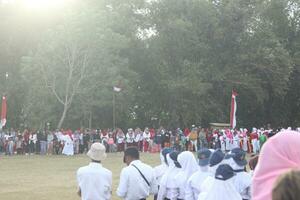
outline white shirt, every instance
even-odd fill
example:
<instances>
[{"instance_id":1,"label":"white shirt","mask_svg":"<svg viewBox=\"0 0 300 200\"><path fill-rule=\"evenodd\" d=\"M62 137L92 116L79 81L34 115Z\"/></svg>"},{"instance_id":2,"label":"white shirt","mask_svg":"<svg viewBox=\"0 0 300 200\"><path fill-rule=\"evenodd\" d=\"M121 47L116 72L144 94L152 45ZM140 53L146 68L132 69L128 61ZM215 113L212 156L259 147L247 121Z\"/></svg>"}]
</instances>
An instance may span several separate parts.
<instances>
[{"instance_id":1,"label":"white shirt","mask_svg":"<svg viewBox=\"0 0 300 200\"><path fill-rule=\"evenodd\" d=\"M170 158L169 153L167 156L167 161L169 165L167 170L162 177L160 183L160 188L158 193L157 200L163 200L166 198L173 200L176 200L179 196L179 188L177 185L176 179L177 175L181 172L181 168L177 168L175 165L174 161Z\"/></svg>"},{"instance_id":2,"label":"white shirt","mask_svg":"<svg viewBox=\"0 0 300 200\"><path fill-rule=\"evenodd\" d=\"M193 174L189 179L186 186L185 197L185 199L193 200L197 200L199 195L201 192L201 185L207 177L211 177L211 173L207 171L203 171L199 170L199 171Z\"/></svg>"},{"instance_id":3,"label":"white shirt","mask_svg":"<svg viewBox=\"0 0 300 200\"><path fill-rule=\"evenodd\" d=\"M148 143L150 140L151 135L150 132L146 133L145 131L143 134L143 139L147 141Z\"/></svg>"},{"instance_id":4,"label":"white shirt","mask_svg":"<svg viewBox=\"0 0 300 200\"><path fill-rule=\"evenodd\" d=\"M88 166L82 167L78 169L77 174L77 179L78 185L81 190L81 199L84 200L107 200L111 199L112 177L112 172L105 168L99 163L97 163L91 162Z\"/></svg>"},{"instance_id":5,"label":"white shirt","mask_svg":"<svg viewBox=\"0 0 300 200\"><path fill-rule=\"evenodd\" d=\"M237 191L238 192L239 192L243 199L251 199L251 193L250 189L252 181L251 175L249 173L245 172L237 172L233 179L233 183Z\"/></svg>"},{"instance_id":6,"label":"white shirt","mask_svg":"<svg viewBox=\"0 0 300 200\"><path fill-rule=\"evenodd\" d=\"M158 190L158 187L154 171L152 167L148 165L143 163L139 160L136 160L131 162L129 166L125 167L121 172L120 178L120 182L117 191L117 195L125 200L138 200L143 198L147 198L150 194L156 194ZM131 165L135 165L143 174L147 180L150 184L150 188L146 182L136 168Z\"/></svg>"},{"instance_id":7,"label":"white shirt","mask_svg":"<svg viewBox=\"0 0 300 200\"><path fill-rule=\"evenodd\" d=\"M142 141L142 136L139 132L137 135L135 135L134 141L137 142Z\"/></svg>"},{"instance_id":8,"label":"white shirt","mask_svg":"<svg viewBox=\"0 0 300 200\"><path fill-rule=\"evenodd\" d=\"M134 141L134 137L133 133L131 134L127 133L126 138L126 142L129 143L133 143Z\"/></svg>"}]
</instances>

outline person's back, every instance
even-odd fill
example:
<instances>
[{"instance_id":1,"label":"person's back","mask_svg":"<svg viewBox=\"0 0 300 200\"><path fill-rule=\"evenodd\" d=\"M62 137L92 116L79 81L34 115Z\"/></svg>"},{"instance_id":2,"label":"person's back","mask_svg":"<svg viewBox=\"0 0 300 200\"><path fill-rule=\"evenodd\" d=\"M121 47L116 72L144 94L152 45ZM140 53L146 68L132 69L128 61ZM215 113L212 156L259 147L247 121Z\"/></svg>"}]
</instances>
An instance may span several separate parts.
<instances>
[{"instance_id":1,"label":"person's back","mask_svg":"<svg viewBox=\"0 0 300 200\"><path fill-rule=\"evenodd\" d=\"M247 199L251 199L251 193L250 195L251 185L252 179L250 174L245 171L246 164L247 166L246 154L243 150L239 148L235 148L230 152L226 155L226 162L233 168L235 173L236 173L235 177L233 179L233 183L236 189L245 200Z\"/></svg>"},{"instance_id":2,"label":"person's back","mask_svg":"<svg viewBox=\"0 0 300 200\"><path fill-rule=\"evenodd\" d=\"M142 200L147 198L151 194L157 194L158 187L155 176L154 169L150 166L144 163L139 160L139 153L137 149L133 147L130 148L126 149L124 157L124 161L128 166L124 168L121 172L120 178L120 182L117 191L117 195L122 198L126 200Z\"/></svg>"},{"instance_id":3,"label":"person's back","mask_svg":"<svg viewBox=\"0 0 300 200\"><path fill-rule=\"evenodd\" d=\"M157 200L174 199L178 199L179 195L179 188L176 183L175 177L181 172L181 167L177 160L179 152L174 151L167 155L168 168L166 172L162 177L161 179L159 191L157 196Z\"/></svg>"},{"instance_id":4,"label":"person's back","mask_svg":"<svg viewBox=\"0 0 300 200\"><path fill-rule=\"evenodd\" d=\"M105 168L99 163L91 162L88 166L82 167L77 171L77 178L79 185L81 189L81 194L82 200L106 200L111 198L111 188L112 172Z\"/></svg>"},{"instance_id":5,"label":"person's back","mask_svg":"<svg viewBox=\"0 0 300 200\"><path fill-rule=\"evenodd\" d=\"M91 163L87 166L79 168L77 172L77 180L79 188L78 193L82 200L107 200L111 199L112 177L112 172L105 168L101 164L101 160L104 160L106 158L105 149L104 145L98 143L94 143L91 148L87 155L92 159Z\"/></svg>"},{"instance_id":6,"label":"person's back","mask_svg":"<svg viewBox=\"0 0 300 200\"><path fill-rule=\"evenodd\" d=\"M200 170L199 170L190 177L187 183L186 188L185 195L185 199L192 200L197 200L199 195L201 192L201 186L207 177L212 176L212 174L208 171L209 159L211 155L211 151L205 148L203 149L201 149L198 153L198 157L200 168Z\"/></svg>"}]
</instances>

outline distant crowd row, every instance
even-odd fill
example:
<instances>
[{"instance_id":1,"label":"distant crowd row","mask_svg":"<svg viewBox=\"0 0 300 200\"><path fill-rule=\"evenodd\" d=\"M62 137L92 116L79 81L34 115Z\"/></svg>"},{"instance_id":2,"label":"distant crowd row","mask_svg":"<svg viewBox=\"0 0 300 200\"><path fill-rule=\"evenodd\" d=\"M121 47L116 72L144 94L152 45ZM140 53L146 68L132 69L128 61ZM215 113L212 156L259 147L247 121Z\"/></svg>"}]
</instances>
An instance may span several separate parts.
<instances>
[{"instance_id":1,"label":"distant crowd row","mask_svg":"<svg viewBox=\"0 0 300 200\"><path fill-rule=\"evenodd\" d=\"M137 147L141 152L158 152L165 147L170 147L176 150L181 151L189 150L190 151L196 151L202 148L216 149L220 148L223 152L231 150L238 147L249 153L258 153L261 147L269 137L271 137L280 130L264 129L259 129L253 128L251 132L246 129L206 129L192 125L191 129L187 128L183 130L179 128L172 131L167 130L162 127L156 130L152 128L145 128L143 132L140 128L132 129L128 129L126 133L121 129L118 128L114 130L110 129L104 130L94 129L96 130L78 130L34 131L24 130L23 132L11 130L6 132L4 131L0 132L0 153L5 153L6 155L23 154L27 155L32 154L50 155L55 154L73 155L87 152L92 144L96 142L101 142L106 146L107 152L121 152L128 147L133 146Z\"/></svg>"}]
</instances>

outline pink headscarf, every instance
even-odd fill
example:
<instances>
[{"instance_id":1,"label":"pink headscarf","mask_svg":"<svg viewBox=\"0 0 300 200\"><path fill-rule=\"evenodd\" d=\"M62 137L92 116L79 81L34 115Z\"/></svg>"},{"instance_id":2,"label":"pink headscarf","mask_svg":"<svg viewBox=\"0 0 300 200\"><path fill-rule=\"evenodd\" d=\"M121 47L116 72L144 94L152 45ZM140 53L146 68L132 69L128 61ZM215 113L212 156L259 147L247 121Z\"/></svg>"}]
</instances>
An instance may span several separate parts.
<instances>
[{"instance_id":1,"label":"pink headscarf","mask_svg":"<svg viewBox=\"0 0 300 200\"><path fill-rule=\"evenodd\" d=\"M272 190L274 183L278 177L280 175L291 169L300 168L300 134L296 132L292 131L283 131L270 138L265 144L262 149L259 159L257 167L255 170L253 179L252 188L253 186L252 195L252 200L272 200Z\"/></svg>"}]
</instances>

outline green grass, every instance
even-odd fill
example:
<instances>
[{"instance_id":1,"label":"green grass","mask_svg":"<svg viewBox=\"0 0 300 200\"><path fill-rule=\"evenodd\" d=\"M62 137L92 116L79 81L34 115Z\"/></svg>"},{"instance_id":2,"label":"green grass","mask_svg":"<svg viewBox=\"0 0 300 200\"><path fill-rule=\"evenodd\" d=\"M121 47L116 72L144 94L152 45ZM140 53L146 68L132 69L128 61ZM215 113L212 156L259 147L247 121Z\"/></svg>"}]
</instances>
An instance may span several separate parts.
<instances>
[{"instance_id":1,"label":"green grass","mask_svg":"<svg viewBox=\"0 0 300 200\"><path fill-rule=\"evenodd\" d=\"M14 156L10 157L4 156L0 156L0 200L33 200L37 199L42 200L73 200L80 199L77 195L76 171L79 167L87 165L89 162L89 158L84 155L79 155L71 157L59 156L42 156L37 155L33 156ZM107 168L113 172L113 200L120 199L116 197L116 190L118 185L121 169L126 166L122 162L123 153L114 153L108 154L108 158L103 162L103 166ZM142 154L141 159L152 166L155 166L159 164L159 154Z\"/></svg>"}]
</instances>

